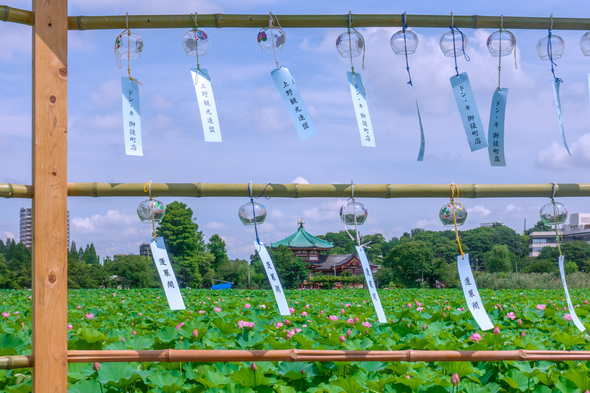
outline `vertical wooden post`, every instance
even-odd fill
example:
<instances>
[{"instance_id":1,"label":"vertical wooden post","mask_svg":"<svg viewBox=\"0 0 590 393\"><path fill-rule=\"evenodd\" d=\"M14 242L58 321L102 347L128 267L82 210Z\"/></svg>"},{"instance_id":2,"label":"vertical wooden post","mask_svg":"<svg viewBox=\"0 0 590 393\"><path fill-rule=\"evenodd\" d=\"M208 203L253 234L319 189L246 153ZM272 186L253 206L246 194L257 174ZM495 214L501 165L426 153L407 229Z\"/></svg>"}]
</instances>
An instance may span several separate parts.
<instances>
[{"instance_id":1,"label":"vertical wooden post","mask_svg":"<svg viewBox=\"0 0 590 393\"><path fill-rule=\"evenodd\" d=\"M32 256L33 260L32 345L34 363L33 376L33 392L67 392L67 176L67 0L32 0L34 16L33 41L33 176L34 193L32 206L33 218Z\"/></svg>"}]
</instances>

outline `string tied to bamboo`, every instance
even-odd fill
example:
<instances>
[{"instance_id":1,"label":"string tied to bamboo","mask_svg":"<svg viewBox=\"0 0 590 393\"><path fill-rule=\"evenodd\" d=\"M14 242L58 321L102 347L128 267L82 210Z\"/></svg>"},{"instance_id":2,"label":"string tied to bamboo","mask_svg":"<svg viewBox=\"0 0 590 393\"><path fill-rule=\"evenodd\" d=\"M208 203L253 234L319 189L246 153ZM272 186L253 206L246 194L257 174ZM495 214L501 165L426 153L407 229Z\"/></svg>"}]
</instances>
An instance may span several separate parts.
<instances>
[{"instance_id":1,"label":"string tied to bamboo","mask_svg":"<svg viewBox=\"0 0 590 393\"><path fill-rule=\"evenodd\" d=\"M144 46L143 39L138 34L132 33L129 27L129 14L126 12L125 23L125 29L116 38L114 48L115 57L117 62L118 68L122 69L122 59L127 59L127 70L129 79L138 83L141 84L139 81L131 76L130 64L130 60L140 58Z\"/></svg>"}]
</instances>

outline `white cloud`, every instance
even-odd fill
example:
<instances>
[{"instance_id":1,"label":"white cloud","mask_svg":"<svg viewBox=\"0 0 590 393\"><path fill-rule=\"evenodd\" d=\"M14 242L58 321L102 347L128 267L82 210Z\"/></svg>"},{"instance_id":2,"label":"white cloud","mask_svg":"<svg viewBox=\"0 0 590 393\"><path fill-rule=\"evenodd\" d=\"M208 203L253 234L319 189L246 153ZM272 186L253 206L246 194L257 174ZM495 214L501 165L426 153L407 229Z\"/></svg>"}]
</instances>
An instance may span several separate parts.
<instances>
[{"instance_id":1,"label":"white cloud","mask_svg":"<svg viewBox=\"0 0 590 393\"><path fill-rule=\"evenodd\" d=\"M208 230L216 231L223 230L227 229L227 225L225 223L213 221L205 224L205 228L210 229Z\"/></svg>"},{"instance_id":2,"label":"white cloud","mask_svg":"<svg viewBox=\"0 0 590 393\"><path fill-rule=\"evenodd\" d=\"M468 214L474 215L477 218L481 218L486 217L491 214L491 211L484 206L482 205L477 205L475 206L467 209Z\"/></svg>"},{"instance_id":3,"label":"white cloud","mask_svg":"<svg viewBox=\"0 0 590 393\"><path fill-rule=\"evenodd\" d=\"M1 232L1 236L4 238L11 239L15 239L15 235L12 232L4 230L4 231Z\"/></svg>"},{"instance_id":4,"label":"white cloud","mask_svg":"<svg viewBox=\"0 0 590 393\"><path fill-rule=\"evenodd\" d=\"M590 163L590 134L585 134L569 145L572 156L569 156L562 142L552 141L548 147L540 151L537 156L536 165L541 168L557 170L570 169L574 167L582 167L587 168Z\"/></svg>"}]
</instances>

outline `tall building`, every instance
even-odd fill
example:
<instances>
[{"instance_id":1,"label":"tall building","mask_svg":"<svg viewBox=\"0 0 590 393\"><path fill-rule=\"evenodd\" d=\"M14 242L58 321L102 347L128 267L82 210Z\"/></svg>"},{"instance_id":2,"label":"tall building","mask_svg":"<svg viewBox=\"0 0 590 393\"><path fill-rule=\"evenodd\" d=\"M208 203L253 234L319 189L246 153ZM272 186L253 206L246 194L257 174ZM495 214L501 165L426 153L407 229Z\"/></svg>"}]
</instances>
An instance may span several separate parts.
<instances>
[{"instance_id":1,"label":"tall building","mask_svg":"<svg viewBox=\"0 0 590 393\"><path fill-rule=\"evenodd\" d=\"M27 248L31 248L32 242L32 208L20 208L20 242L24 244ZM69 250L70 244L70 215L68 210L67 217L67 246Z\"/></svg>"},{"instance_id":2,"label":"tall building","mask_svg":"<svg viewBox=\"0 0 590 393\"><path fill-rule=\"evenodd\" d=\"M142 256L149 257L147 258L152 258L152 255L149 243L141 243L139 247L139 254Z\"/></svg>"}]
</instances>

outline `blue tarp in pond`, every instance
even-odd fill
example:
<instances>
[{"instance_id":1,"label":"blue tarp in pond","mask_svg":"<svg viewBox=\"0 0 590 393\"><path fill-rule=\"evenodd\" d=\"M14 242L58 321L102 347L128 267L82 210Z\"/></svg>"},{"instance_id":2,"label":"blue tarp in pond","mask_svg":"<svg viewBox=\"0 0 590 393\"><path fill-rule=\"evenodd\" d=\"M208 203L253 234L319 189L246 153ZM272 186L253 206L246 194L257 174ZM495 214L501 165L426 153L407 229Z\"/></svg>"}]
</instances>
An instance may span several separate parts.
<instances>
[{"instance_id":1,"label":"blue tarp in pond","mask_svg":"<svg viewBox=\"0 0 590 393\"><path fill-rule=\"evenodd\" d=\"M224 283L222 284L218 284L212 285L212 289L230 289L232 287L232 283Z\"/></svg>"}]
</instances>

